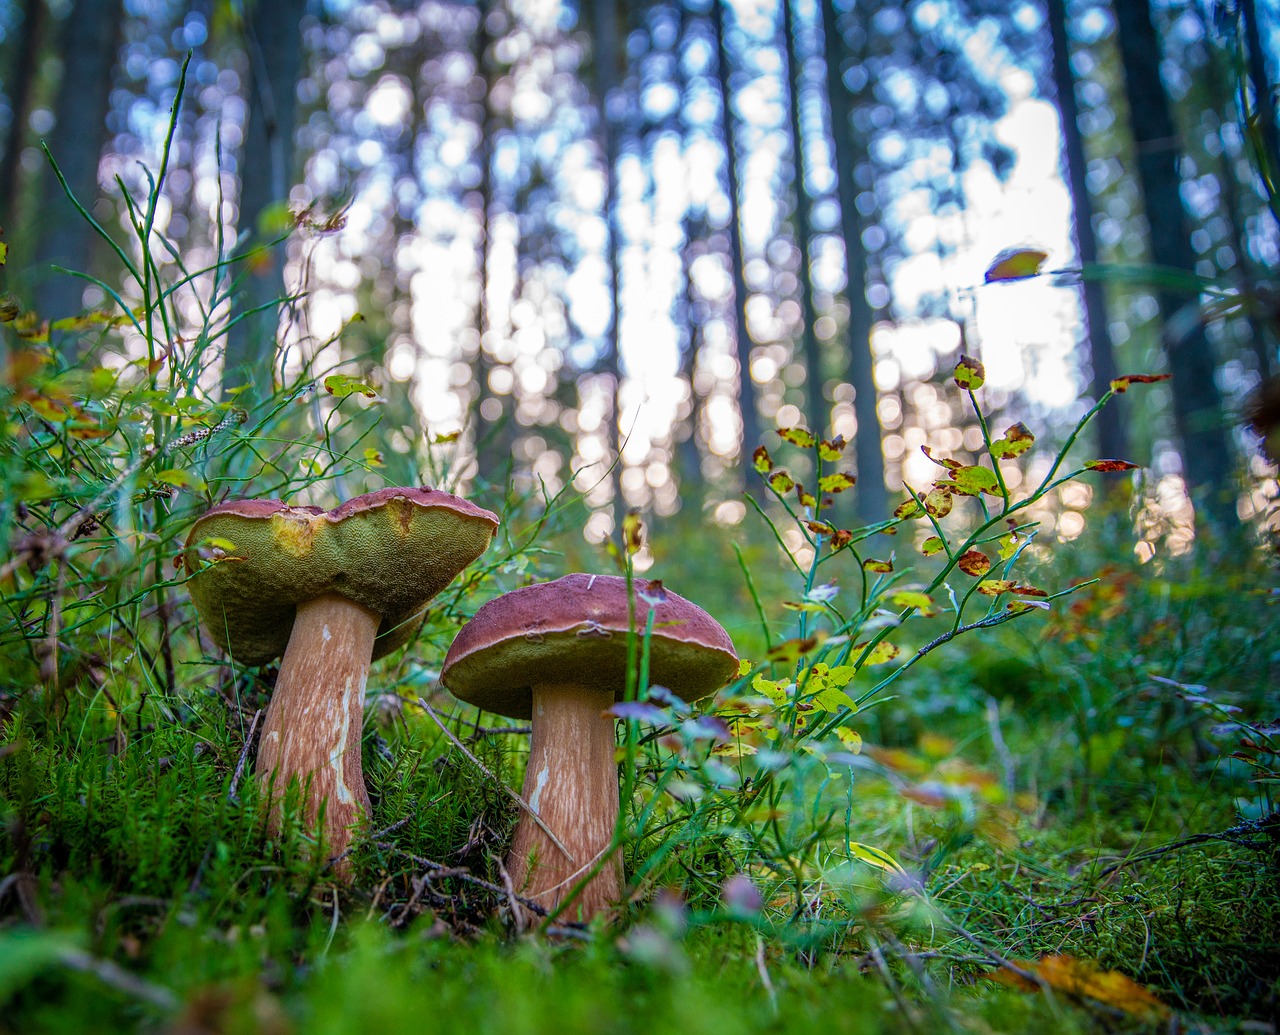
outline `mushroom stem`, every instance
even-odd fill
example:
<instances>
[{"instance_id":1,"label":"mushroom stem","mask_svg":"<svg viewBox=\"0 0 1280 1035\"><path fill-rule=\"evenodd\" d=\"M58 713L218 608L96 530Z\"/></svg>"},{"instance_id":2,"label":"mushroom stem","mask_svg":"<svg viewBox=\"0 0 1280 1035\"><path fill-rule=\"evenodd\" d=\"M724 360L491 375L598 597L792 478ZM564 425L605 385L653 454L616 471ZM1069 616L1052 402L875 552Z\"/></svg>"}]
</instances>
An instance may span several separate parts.
<instances>
[{"instance_id":1,"label":"mushroom stem","mask_svg":"<svg viewBox=\"0 0 1280 1035\"><path fill-rule=\"evenodd\" d=\"M364 693L380 618L374 611L333 592L300 604L281 664L274 694L266 713L256 769L264 797L270 799L269 830L278 834L281 823L280 802L295 777L304 788L305 820L310 827L317 824L321 803L326 803L320 837L326 855L342 855L352 843L352 827L370 815L370 805L362 774L361 747ZM351 866L345 858L335 865L339 877L348 874Z\"/></svg>"},{"instance_id":2,"label":"mushroom stem","mask_svg":"<svg viewBox=\"0 0 1280 1035\"><path fill-rule=\"evenodd\" d=\"M594 867L612 842L620 808L613 718L606 713L616 699L613 691L589 689L573 683L545 683L532 686L532 739L522 796L568 851L568 858L526 813L521 815L506 864L516 890L551 912ZM621 862L615 852L568 907L571 919L586 919L621 899L622 885Z\"/></svg>"}]
</instances>

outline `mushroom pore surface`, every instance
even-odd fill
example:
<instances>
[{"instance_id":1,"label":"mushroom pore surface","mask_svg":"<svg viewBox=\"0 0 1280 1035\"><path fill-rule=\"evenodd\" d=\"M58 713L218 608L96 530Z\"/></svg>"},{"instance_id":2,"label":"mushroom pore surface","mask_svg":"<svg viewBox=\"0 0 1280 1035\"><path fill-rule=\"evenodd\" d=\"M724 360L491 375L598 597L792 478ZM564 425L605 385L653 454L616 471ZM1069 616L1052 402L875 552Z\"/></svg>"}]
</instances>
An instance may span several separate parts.
<instances>
[{"instance_id":1,"label":"mushroom pore surface","mask_svg":"<svg viewBox=\"0 0 1280 1035\"><path fill-rule=\"evenodd\" d=\"M621 700L626 679L628 616L625 579L619 576L573 574L554 581L517 589L485 604L459 633L449 651L442 670L442 681L459 699L491 712L515 718L531 718L533 685L546 683L571 684L594 690L608 690ZM655 616L650 648L649 680L690 701L708 695L727 683L737 671L738 658L728 634L705 610L659 585L634 578L636 630L643 634L651 610Z\"/></svg>"}]
</instances>

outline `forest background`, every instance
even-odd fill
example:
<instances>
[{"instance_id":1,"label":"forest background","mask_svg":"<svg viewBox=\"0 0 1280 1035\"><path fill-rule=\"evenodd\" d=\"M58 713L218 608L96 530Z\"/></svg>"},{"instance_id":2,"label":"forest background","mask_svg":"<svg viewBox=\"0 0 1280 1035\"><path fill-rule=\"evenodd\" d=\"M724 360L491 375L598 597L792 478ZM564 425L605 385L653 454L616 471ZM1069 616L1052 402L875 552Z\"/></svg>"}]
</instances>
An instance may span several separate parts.
<instances>
[{"instance_id":1,"label":"forest background","mask_svg":"<svg viewBox=\"0 0 1280 1035\"><path fill-rule=\"evenodd\" d=\"M200 638L171 559L193 516L228 494L324 505L385 485L440 484L504 515L504 547L427 625L422 665L402 661L370 712L400 712L431 680L451 630L486 597L530 579L625 562L723 615L744 656L813 671L800 644L830 600L811 574L849 530L898 531L905 499L942 477L939 458L999 469L1004 502L1030 497L1037 541L999 560L1037 564L1058 587L1103 574L1045 627L948 662L956 687L904 691L902 726L870 713L860 734L902 754L860 755L897 793L953 762L980 733L1009 810L1028 792L1038 830L1053 800L1076 822L1097 806L1101 774L1131 756L1132 783L1182 794L1212 771L1218 827L1271 846L1276 651L1267 618L1277 372L1280 138L1274 102L1280 14L1272 4L787 0L168 3L161 0L30 0L0 5L0 212L6 390L6 685L6 910L22 937L78 915L58 882L102 880L107 899L160 899L172 917L205 897L206 845L164 874L187 892L133 887L136 845L96 862L19 772L75 762L66 802L132 752L132 768L175 757L182 729L221 721L213 797L233 802L266 673L232 672ZM96 980L117 995L120 1014L247 1016L278 994L294 1017L319 1007L304 969L330 949L341 911L301 853L277 886L260 874L239 926L257 909L289 912L295 932L263 955L298 969L247 987L204 972L174 1001L150 928L96 924L95 944L33 940L10 981L22 1010L76 1006ZM770 847L740 809L746 855L720 847L680 879L688 902L719 901L725 879L763 865L795 898L781 913L808 926L807 942L765 928L767 893L745 935L724 936L778 1016L766 959L807 974L835 936L819 922L809 851L779 834ZM1258 955L1200 987L1196 949L1155 977L1125 938L1074 950L1151 983L1188 1016L1275 1017L1275 928ZM893 927L858 945L896 1008L919 1024L968 1024L919 961L935 954L963 972L975 949L922 948ZM1012 850L1013 815L996 815L987 778L947 769L946 835L919 849L924 888L976 837ZM1066 724L1062 773L1026 787L1004 737L1034 759L1040 734L1009 700L1052 683ZM896 556L936 555L931 518L857 560L866 619L886 600ZM682 982L676 925L660 911L610 950ZM399 872L396 930L432 910L473 934L483 911L415 881ZM454 819L494 827L463 855L489 879L501 808L476 791ZM1138 1024L1168 1021L1135 992L1092 994L1074 974L1064 992ZM671 875L650 833L635 839L636 908ZM907 809L855 842L846 817L844 863L904 876L915 867L869 861L848 846L892 842ZM1237 708L1248 717L1244 762L1205 739ZM500 772L519 767L522 749L500 730L475 749ZM439 760L449 749L417 712L402 749ZM1054 480L1070 449L1126 470ZM991 443L1007 425L1037 442L1001 465ZM214 818L272 859L247 810ZM357 932L343 949L357 970L388 950ZM1245 885L1213 869L1219 918ZM1175 844L1189 829L1167 802L1156 825ZM389 872L378 842L364 861L367 891ZM987 504L960 498L953 520L986 521ZM983 364L982 405L955 370ZM1270 921L1247 910L1237 917L1254 945ZM822 445L780 461L802 427ZM644 541L620 540L628 512L644 518ZM404 802L386 787L378 808L390 824ZM193 664L209 709L185 700ZM1171 375L1131 393L1121 375ZM985 951L1002 960L1031 950L992 941ZM706 923L743 920L732 901ZM223 898L201 920L227 925ZM833 497L805 503L804 480ZM849 924L877 926L848 902ZM50 978L54 964L88 977Z\"/></svg>"}]
</instances>

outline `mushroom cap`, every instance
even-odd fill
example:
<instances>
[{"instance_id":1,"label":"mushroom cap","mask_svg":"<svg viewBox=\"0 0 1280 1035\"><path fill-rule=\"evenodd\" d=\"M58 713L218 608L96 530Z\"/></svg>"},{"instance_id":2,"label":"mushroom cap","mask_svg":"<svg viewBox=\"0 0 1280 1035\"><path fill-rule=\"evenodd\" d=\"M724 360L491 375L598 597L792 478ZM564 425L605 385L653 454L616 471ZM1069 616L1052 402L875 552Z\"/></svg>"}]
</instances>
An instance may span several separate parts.
<instances>
[{"instance_id":1,"label":"mushroom cap","mask_svg":"<svg viewBox=\"0 0 1280 1035\"><path fill-rule=\"evenodd\" d=\"M455 696L486 711L514 718L531 718L533 684L571 683L598 690L612 690L621 701L626 682L628 615L625 578L619 576L571 574L553 581L517 589L484 604L457 635L447 654L440 679ZM689 701L709 695L727 683L737 671L738 659L730 637L715 619L698 606L653 582L634 578L636 629L643 633L651 610L655 615L650 647L650 679Z\"/></svg>"},{"instance_id":2,"label":"mushroom cap","mask_svg":"<svg viewBox=\"0 0 1280 1035\"><path fill-rule=\"evenodd\" d=\"M235 500L217 505L197 520L187 539L184 552L185 569L193 573L187 585L206 628L216 643L243 664L262 664L284 654L298 604L327 593L341 594L382 616L372 657L378 658L404 644L414 632L413 617L464 568L481 555L491 542L499 521L496 515L452 494L434 489L395 487L360 495L329 511L310 506L291 507L278 500ZM211 539L228 541L234 548L213 545L214 563L202 559L200 547Z\"/></svg>"}]
</instances>

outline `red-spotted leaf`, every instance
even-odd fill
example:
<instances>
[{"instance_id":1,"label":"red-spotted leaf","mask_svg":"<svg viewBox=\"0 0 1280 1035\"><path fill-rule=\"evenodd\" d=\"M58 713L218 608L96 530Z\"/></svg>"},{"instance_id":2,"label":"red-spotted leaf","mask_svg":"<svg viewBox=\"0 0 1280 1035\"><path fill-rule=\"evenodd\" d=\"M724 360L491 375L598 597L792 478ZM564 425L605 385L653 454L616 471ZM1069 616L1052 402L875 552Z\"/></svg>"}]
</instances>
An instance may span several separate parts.
<instances>
[{"instance_id":1,"label":"red-spotted leaf","mask_svg":"<svg viewBox=\"0 0 1280 1035\"><path fill-rule=\"evenodd\" d=\"M999 253L985 272L984 278L987 283L1025 279L1039 275L1043 264L1048 257L1046 252L1032 248L1006 249Z\"/></svg>"},{"instance_id":2,"label":"red-spotted leaf","mask_svg":"<svg viewBox=\"0 0 1280 1035\"><path fill-rule=\"evenodd\" d=\"M997 495L999 491L999 482L994 471L982 466L971 466L960 468L952 472L952 481L938 484L948 486L952 492L968 496L975 496L981 493Z\"/></svg>"},{"instance_id":3,"label":"red-spotted leaf","mask_svg":"<svg viewBox=\"0 0 1280 1035\"><path fill-rule=\"evenodd\" d=\"M1098 459L1085 462L1084 469L1101 472L1119 472L1137 469L1139 465L1126 461L1117 459Z\"/></svg>"},{"instance_id":4,"label":"red-spotted leaf","mask_svg":"<svg viewBox=\"0 0 1280 1035\"><path fill-rule=\"evenodd\" d=\"M831 535L834 531L834 527L824 522L816 521L805 521L804 524L810 531L817 535Z\"/></svg>"},{"instance_id":5,"label":"red-spotted leaf","mask_svg":"<svg viewBox=\"0 0 1280 1035\"><path fill-rule=\"evenodd\" d=\"M864 570L875 573L889 573L893 571L893 565L891 560L869 559L864 560L863 565Z\"/></svg>"},{"instance_id":6,"label":"red-spotted leaf","mask_svg":"<svg viewBox=\"0 0 1280 1035\"><path fill-rule=\"evenodd\" d=\"M832 462L838 461L847 443L843 435L839 435L830 440L824 440L818 443L819 456L823 461Z\"/></svg>"},{"instance_id":7,"label":"red-spotted leaf","mask_svg":"<svg viewBox=\"0 0 1280 1035\"><path fill-rule=\"evenodd\" d=\"M922 553L926 556L932 556L943 551L945 547L944 541L940 538L936 536L930 536L924 542L921 547Z\"/></svg>"},{"instance_id":8,"label":"red-spotted leaf","mask_svg":"<svg viewBox=\"0 0 1280 1035\"><path fill-rule=\"evenodd\" d=\"M985 369L983 365L978 359L962 354L954 373L954 381L961 389L975 390L981 387L985 382Z\"/></svg>"},{"instance_id":9,"label":"red-spotted leaf","mask_svg":"<svg viewBox=\"0 0 1280 1035\"><path fill-rule=\"evenodd\" d=\"M780 495L784 495L794 487L795 483L789 474L785 469L778 469L771 474L768 479L768 483L773 490Z\"/></svg>"},{"instance_id":10,"label":"red-spotted leaf","mask_svg":"<svg viewBox=\"0 0 1280 1035\"><path fill-rule=\"evenodd\" d=\"M764 445L756 448L752 456L753 465L755 470L761 474L766 474L773 470L774 464Z\"/></svg>"},{"instance_id":11,"label":"red-spotted leaf","mask_svg":"<svg viewBox=\"0 0 1280 1035\"><path fill-rule=\"evenodd\" d=\"M819 491L826 493L838 494L854 486L856 479L853 475L843 472L838 472L819 478Z\"/></svg>"},{"instance_id":12,"label":"red-spotted leaf","mask_svg":"<svg viewBox=\"0 0 1280 1035\"><path fill-rule=\"evenodd\" d=\"M831 540L831 547L833 551L840 550L849 544L852 540L854 534L852 530L844 529L837 529L832 533Z\"/></svg>"},{"instance_id":13,"label":"red-spotted leaf","mask_svg":"<svg viewBox=\"0 0 1280 1035\"><path fill-rule=\"evenodd\" d=\"M925 513L925 509L921 502L915 499L909 499L901 504L894 510L893 514L894 518L903 519L918 518L923 517Z\"/></svg>"},{"instance_id":14,"label":"red-spotted leaf","mask_svg":"<svg viewBox=\"0 0 1280 1035\"><path fill-rule=\"evenodd\" d=\"M957 561L957 566L966 574L976 577L984 576L991 569L991 561L984 553L975 549L969 549Z\"/></svg>"},{"instance_id":15,"label":"red-spotted leaf","mask_svg":"<svg viewBox=\"0 0 1280 1035\"><path fill-rule=\"evenodd\" d=\"M959 469L963 466L960 462L950 458L940 459L934 456L931 449L928 445L922 445L921 450L932 462L949 470L955 470Z\"/></svg>"},{"instance_id":16,"label":"red-spotted leaf","mask_svg":"<svg viewBox=\"0 0 1280 1035\"><path fill-rule=\"evenodd\" d=\"M901 649L888 641L881 641L872 648L863 662L864 665L878 665L892 660L900 655ZM855 651L866 646L865 644L855 645Z\"/></svg>"},{"instance_id":17,"label":"red-spotted leaf","mask_svg":"<svg viewBox=\"0 0 1280 1035\"><path fill-rule=\"evenodd\" d=\"M1035 441L1035 436L1024 423L1019 422L1009 427L1002 438L992 443L990 452L994 459L1009 459L1018 457L1027 451Z\"/></svg>"},{"instance_id":18,"label":"red-spotted leaf","mask_svg":"<svg viewBox=\"0 0 1280 1035\"><path fill-rule=\"evenodd\" d=\"M809 430L801 428L779 428L778 433L784 440L803 448L812 448L818 440Z\"/></svg>"},{"instance_id":19,"label":"red-spotted leaf","mask_svg":"<svg viewBox=\"0 0 1280 1035\"><path fill-rule=\"evenodd\" d=\"M952 489L949 485L939 484L924 497L924 507L931 516L937 519L945 518L951 511L954 504Z\"/></svg>"},{"instance_id":20,"label":"red-spotted leaf","mask_svg":"<svg viewBox=\"0 0 1280 1035\"><path fill-rule=\"evenodd\" d=\"M1118 394L1125 393L1131 384L1144 384L1160 382L1171 379L1172 374L1162 374L1160 375L1125 375L1112 380L1109 385L1112 391Z\"/></svg>"}]
</instances>

